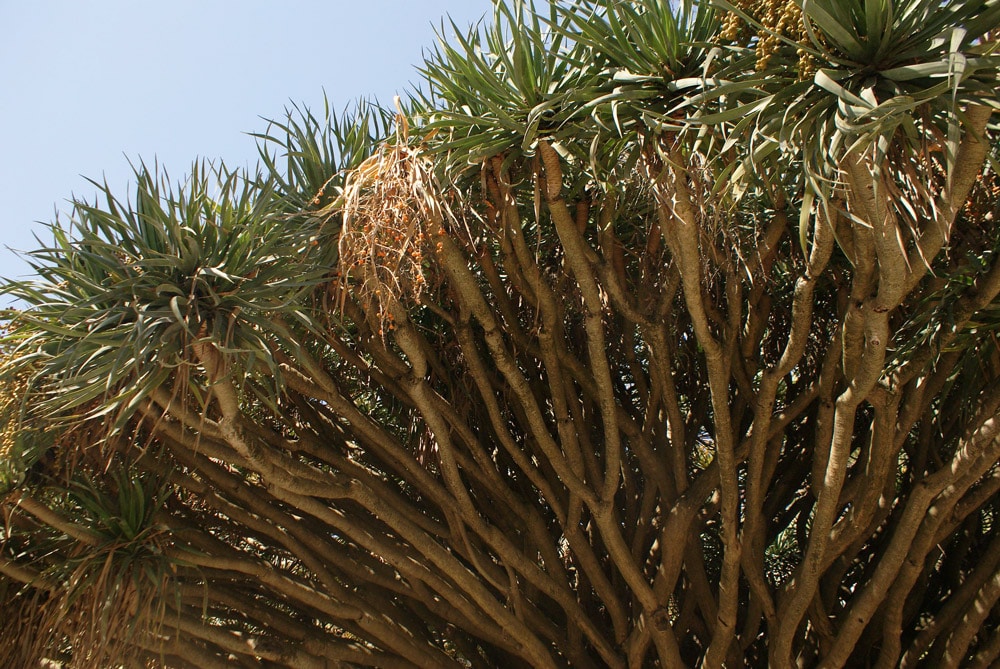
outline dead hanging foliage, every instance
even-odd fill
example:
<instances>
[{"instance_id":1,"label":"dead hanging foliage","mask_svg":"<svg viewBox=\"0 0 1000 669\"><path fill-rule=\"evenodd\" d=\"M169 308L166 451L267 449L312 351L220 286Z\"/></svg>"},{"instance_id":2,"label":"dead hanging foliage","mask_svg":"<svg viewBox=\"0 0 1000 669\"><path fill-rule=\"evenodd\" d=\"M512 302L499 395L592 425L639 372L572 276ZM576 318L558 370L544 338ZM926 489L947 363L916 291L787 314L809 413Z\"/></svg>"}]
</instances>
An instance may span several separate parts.
<instances>
[{"instance_id":1,"label":"dead hanging foliage","mask_svg":"<svg viewBox=\"0 0 1000 669\"><path fill-rule=\"evenodd\" d=\"M141 561L131 560L108 546L94 547L80 544L71 550L66 564L52 567L42 572L35 583L21 586L8 582L6 596L1 603L6 614L0 624L0 667L31 667L50 666L45 662L58 659L53 665L74 669L100 669L104 667L138 666L143 652L137 638L156 639L164 627L167 615L162 594L166 584L150 582L149 570Z\"/></svg>"},{"instance_id":2,"label":"dead hanging foliage","mask_svg":"<svg viewBox=\"0 0 1000 669\"><path fill-rule=\"evenodd\" d=\"M342 215L342 227L339 239L339 286L338 307L342 312L348 293L362 305L367 313L375 318L380 333L384 335L394 328L394 312L402 300L417 302L429 283L428 257L441 248L439 237L446 234L444 222L448 208L435 175L433 161L421 151L420 146L409 142L408 125L397 98L397 108L395 142L384 142L375 153L346 176L343 194L335 205Z\"/></svg>"}]
</instances>

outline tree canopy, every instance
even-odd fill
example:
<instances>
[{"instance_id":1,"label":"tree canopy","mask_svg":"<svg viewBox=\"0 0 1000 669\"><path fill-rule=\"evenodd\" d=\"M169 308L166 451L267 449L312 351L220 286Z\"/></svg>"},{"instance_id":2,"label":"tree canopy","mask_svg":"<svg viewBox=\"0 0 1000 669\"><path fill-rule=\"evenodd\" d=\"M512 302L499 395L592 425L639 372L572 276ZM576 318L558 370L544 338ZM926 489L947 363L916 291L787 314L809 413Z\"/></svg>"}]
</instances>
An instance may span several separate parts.
<instances>
[{"instance_id":1,"label":"tree canopy","mask_svg":"<svg viewBox=\"0 0 1000 669\"><path fill-rule=\"evenodd\" d=\"M1000 300L1000 184L997 174L999 0L552 0L496 0L493 16L471 29L449 26L420 68L421 86L390 109L367 102L341 113L294 107L259 133L260 167L249 173L198 161L180 181L140 164L133 193L76 203L69 218L50 224L51 242L28 255L36 277L3 285L18 307L6 310L0 352L0 509L0 665L22 667L356 667L988 667L1000 659Z\"/></svg>"}]
</instances>

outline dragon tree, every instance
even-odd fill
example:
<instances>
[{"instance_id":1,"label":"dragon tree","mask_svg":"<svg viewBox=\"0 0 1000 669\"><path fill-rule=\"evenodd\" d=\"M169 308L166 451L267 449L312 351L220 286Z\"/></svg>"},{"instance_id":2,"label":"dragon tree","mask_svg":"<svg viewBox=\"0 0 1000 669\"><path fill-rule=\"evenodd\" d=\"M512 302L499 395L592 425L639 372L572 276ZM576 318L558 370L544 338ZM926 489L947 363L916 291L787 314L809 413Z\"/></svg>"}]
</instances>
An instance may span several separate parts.
<instances>
[{"instance_id":1,"label":"dragon tree","mask_svg":"<svg viewBox=\"0 0 1000 669\"><path fill-rule=\"evenodd\" d=\"M40 234L29 280L6 282L0 357L0 666L13 667L335 668L990 667L1000 661L1000 191L997 126L1000 20L999 0L552 0L496 0L491 16L472 28L448 25L419 68L419 85L391 107L364 102L341 113L295 106L256 134L260 165L240 172L199 160L179 181L140 164L130 193L81 200Z\"/></svg>"}]
</instances>

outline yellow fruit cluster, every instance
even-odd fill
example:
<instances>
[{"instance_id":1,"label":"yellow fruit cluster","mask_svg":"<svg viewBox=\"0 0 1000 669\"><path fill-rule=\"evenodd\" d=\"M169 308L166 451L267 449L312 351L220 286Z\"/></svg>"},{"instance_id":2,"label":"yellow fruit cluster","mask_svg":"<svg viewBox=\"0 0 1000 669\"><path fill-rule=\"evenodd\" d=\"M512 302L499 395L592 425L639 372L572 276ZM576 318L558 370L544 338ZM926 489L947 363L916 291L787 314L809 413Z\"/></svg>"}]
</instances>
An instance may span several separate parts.
<instances>
[{"instance_id":1,"label":"yellow fruit cluster","mask_svg":"<svg viewBox=\"0 0 1000 669\"><path fill-rule=\"evenodd\" d=\"M779 47L783 37L799 43L799 79L811 77L815 70L814 58L805 47L808 37L802 19L801 0L734 0L733 4L757 22L759 26L755 31L735 12L728 12L723 18L721 31L719 36L723 40L745 45L755 41L755 50L757 58L756 70L762 71L767 68L773 55Z\"/></svg>"}]
</instances>

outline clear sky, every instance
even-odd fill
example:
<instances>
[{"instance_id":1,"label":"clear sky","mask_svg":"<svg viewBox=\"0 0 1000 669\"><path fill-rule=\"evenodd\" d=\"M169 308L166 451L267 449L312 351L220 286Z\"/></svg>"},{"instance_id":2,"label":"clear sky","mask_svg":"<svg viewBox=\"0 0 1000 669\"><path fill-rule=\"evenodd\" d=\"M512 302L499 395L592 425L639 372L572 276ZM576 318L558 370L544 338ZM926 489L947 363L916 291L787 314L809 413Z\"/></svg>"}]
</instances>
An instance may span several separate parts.
<instances>
[{"instance_id":1,"label":"clear sky","mask_svg":"<svg viewBox=\"0 0 1000 669\"><path fill-rule=\"evenodd\" d=\"M256 162L255 141L245 133L264 130L264 118L279 119L292 101L322 112L324 90L338 112L362 96L387 103L420 79L415 67L422 62L422 50L435 44L435 30L447 14L460 26L472 25L492 9L491 0L0 0L0 214L0 278L22 278L29 268L6 247L22 250L37 248L33 232L46 242L49 233L35 221L51 222L57 209L68 212L71 195L92 199L95 189L84 177L107 181L121 198L131 175L129 160L159 161L175 180L181 178L195 158L223 159L230 167Z\"/></svg>"}]
</instances>

